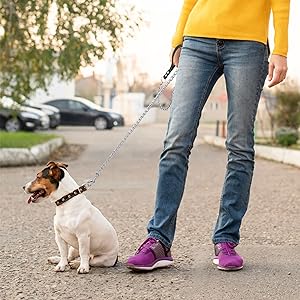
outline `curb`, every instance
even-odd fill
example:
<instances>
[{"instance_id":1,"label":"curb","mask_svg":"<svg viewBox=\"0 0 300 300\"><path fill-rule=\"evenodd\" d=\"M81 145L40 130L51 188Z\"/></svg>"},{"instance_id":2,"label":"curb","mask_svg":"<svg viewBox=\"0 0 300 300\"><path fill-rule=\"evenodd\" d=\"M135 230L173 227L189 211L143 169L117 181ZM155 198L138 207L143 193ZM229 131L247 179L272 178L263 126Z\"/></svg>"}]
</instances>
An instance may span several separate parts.
<instances>
[{"instance_id":1,"label":"curb","mask_svg":"<svg viewBox=\"0 0 300 300\"><path fill-rule=\"evenodd\" d=\"M275 147L259 145L254 145L255 151L255 155L258 157L267 159L290 165L297 167L300 167L300 151L284 148ZM203 139L206 143L214 145L220 147L225 148L225 139L220 137L214 136L204 136Z\"/></svg>"},{"instance_id":2,"label":"curb","mask_svg":"<svg viewBox=\"0 0 300 300\"><path fill-rule=\"evenodd\" d=\"M0 167L16 166L31 165L35 165L41 163L43 163L52 152L64 144L64 138L55 138L45 143L28 148L6 148L0 149Z\"/></svg>"}]
</instances>

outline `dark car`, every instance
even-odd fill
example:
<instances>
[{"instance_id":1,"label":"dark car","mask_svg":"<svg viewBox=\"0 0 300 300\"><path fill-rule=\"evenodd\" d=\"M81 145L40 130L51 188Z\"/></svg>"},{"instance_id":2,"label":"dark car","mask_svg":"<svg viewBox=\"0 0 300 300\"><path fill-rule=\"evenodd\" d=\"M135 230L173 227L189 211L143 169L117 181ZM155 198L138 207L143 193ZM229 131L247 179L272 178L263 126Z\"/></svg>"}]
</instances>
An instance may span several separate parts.
<instances>
[{"instance_id":1,"label":"dark car","mask_svg":"<svg viewBox=\"0 0 300 300\"><path fill-rule=\"evenodd\" d=\"M60 99L51 100L45 102L45 104L52 105L56 107L60 110L61 121L60 125L90 126L95 126L96 130L111 129L116 126L124 126L124 119L122 115L111 110L103 108L88 100L83 98L75 97L76 98Z\"/></svg>"},{"instance_id":2,"label":"dark car","mask_svg":"<svg viewBox=\"0 0 300 300\"><path fill-rule=\"evenodd\" d=\"M60 114L59 109L51 105L43 104L30 101L28 102L26 102L25 106L26 106L40 110L47 114L49 118L50 122L49 126L51 129L55 129L60 123Z\"/></svg>"},{"instance_id":3,"label":"dark car","mask_svg":"<svg viewBox=\"0 0 300 300\"><path fill-rule=\"evenodd\" d=\"M29 131L33 131L37 129L49 129L49 117L43 112L39 110L32 108L20 105L9 99L1 99L0 104L0 128L12 132L22 130Z\"/></svg>"}]
</instances>

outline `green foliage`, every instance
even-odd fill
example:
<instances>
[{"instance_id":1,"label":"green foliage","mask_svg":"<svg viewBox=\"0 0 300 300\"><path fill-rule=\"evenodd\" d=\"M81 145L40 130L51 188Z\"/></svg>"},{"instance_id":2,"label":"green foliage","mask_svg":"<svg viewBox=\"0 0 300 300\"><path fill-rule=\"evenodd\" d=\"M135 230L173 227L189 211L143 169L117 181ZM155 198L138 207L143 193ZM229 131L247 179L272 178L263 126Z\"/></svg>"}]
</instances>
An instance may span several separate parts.
<instances>
[{"instance_id":1,"label":"green foliage","mask_svg":"<svg viewBox=\"0 0 300 300\"><path fill-rule=\"evenodd\" d=\"M0 99L5 96L20 102L28 97L39 88L46 89L53 75L58 75L61 80L73 79L78 73L80 66L90 65L97 60L102 59L106 49L117 50L122 44L125 38L133 35L141 20L139 13L131 6L126 7L116 0L69 0L65 1L59 0L1 0L0 7Z\"/></svg>"},{"instance_id":2,"label":"green foliage","mask_svg":"<svg viewBox=\"0 0 300 300\"><path fill-rule=\"evenodd\" d=\"M277 126L284 127L288 127L293 128L297 130L300 125L300 92L299 88L289 86L284 90L278 91L276 94L277 101L275 119Z\"/></svg>"},{"instance_id":3,"label":"green foliage","mask_svg":"<svg viewBox=\"0 0 300 300\"><path fill-rule=\"evenodd\" d=\"M58 136L51 134L34 133L26 132L10 132L0 131L0 148L29 148L35 145L43 143L48 141L54 138L57 138Z\"/></svg>"},{"instance_id":4,"label":"green foliage","mask_svg":"<svg viewBox=\"0 0 300 300\"><path fill-rule=\"evenodd\" d=\"M298 131L295 129L287 127L282 127L277 129L275 134L276 140L276 141L279 145L287 147L293 145L297 143L298 137Z\"/></svg>"}]
</instances>

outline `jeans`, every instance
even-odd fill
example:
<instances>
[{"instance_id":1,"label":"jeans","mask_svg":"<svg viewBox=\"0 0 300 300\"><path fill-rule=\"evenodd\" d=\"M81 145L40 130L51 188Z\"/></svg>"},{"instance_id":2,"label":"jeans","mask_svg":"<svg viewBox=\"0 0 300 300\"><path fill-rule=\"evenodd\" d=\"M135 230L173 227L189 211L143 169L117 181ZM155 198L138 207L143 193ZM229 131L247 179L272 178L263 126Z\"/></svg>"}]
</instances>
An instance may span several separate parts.
<instances>
[{"instance_id":1,"label":"jeans","mask_svg":"<svg viewBox=\"0 0 300 300\"><path fill-rule=\"evenodd\" d=\"M240 236L239 232L242 219L246 212L248 206L250 189L254 166L254 125L257 108L261 93L268 71L268 58L269 54L267 46L262 43L253 41L222 40L206 38L185 37L181 53L168 126L159 165L159 173L154 214L148 224L148 235L158 239L167 247L171 247L174 237L176 225L177 212L183 195L191 150L196 136L202 110L212 89L219 77L224 74L228 98L226 147L228 154L226 174L220 201L220 209L213 236L213 243L228 242L239 243Z\"/></svg>"}]
</instances>

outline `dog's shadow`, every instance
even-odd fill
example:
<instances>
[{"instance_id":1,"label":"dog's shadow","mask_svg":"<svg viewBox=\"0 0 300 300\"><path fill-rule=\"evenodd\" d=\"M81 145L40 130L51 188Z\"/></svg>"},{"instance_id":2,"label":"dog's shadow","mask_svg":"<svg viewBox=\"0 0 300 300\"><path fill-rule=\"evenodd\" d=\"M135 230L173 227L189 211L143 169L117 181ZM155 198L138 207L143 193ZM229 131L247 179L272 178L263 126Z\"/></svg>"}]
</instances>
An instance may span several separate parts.
<instances>
[{"instance_id":1,"label":"dog's shadow","mask_svg":"<svg viewBox=\"0 0 300 300\"><path fill-rule=\"evenodd\" d=\"M102 275L117 274L125 274L123 273L132 274L161 274L165 273L170 275L176 273L183 273L188 272L190 271L189 267L188 269L174 265L168 266L169 267L159 268L151 271L151 272L143 270L135 270L127 268L126 264L120 261L118 261L114 266L110 267L96 267L90 266L90 268L89 273L82 275L83 276L93 275L97 274ZM69 267L63 272L61 273L68 272L72 272L76 273L76 268L72 267L69 264ZM49 267L54 265L48 261L48 262Z\"/></svg>"}]
</instances>

